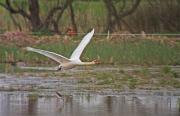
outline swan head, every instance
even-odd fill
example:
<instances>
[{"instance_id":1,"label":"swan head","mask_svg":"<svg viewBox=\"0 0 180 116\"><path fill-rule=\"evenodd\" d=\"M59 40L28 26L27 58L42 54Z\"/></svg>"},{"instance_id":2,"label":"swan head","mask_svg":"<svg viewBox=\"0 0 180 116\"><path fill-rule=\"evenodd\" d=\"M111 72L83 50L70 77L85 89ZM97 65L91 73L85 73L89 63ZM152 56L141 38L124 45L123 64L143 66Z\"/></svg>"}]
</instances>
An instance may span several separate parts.
<instances>
[{"instance_id":1,"label":"swan head","mask_svg":"<svg viewBox=\"0 0 180 116\"><path fill-rule=\"evenodd\" d=\"M100 64L100 61L98 60L93 60L92 63L95 64Z\"/></svg>"}]
</instances>

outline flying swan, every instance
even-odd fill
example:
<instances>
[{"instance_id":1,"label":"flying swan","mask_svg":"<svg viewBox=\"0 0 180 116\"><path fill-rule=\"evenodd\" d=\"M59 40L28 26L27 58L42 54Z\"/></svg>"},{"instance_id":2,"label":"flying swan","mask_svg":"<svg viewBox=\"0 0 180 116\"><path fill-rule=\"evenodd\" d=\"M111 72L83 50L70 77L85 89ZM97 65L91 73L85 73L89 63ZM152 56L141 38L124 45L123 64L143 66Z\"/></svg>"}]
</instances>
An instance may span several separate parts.
<instances>
[{"instance_id":1,"label":"flying swan","mask_svg":"<svg viewBox=\"0 0 180 116\"><path fill-rule=\"evenodd\" d=\"M83 51L86 46L90 41L94 33L94 29L91 29L93 30L86 35L84 37L80 43L79 44L77 48L75 49L70 57L71 58L67 58L59 54L57 54L53 52L43 50L30 47L26 47L26 50L29 51L35 52L45 56L52 59L53 60L59 63L59 66L54 67L50 68L46 68L48 70L65 70L74 68L75 66L86 65L91 65L98 64L97 60L94 60L90 62L82 62L80 59L80 57ZM42 67L24 67L22 68L35 69L46 69Z\"/></svg>"}]
</instances>

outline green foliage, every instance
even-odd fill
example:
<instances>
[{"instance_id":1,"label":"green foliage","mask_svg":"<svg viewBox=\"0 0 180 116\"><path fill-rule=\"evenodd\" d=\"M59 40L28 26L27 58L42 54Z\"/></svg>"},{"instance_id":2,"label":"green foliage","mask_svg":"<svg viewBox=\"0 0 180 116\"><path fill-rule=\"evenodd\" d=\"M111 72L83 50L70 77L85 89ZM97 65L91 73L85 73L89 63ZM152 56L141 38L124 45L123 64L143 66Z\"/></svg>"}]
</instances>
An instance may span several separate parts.
<instances>
[{"instance_id":1,"label":"green foliage","mask_svg":"<svg viewBox=\"0 0 180 116\"><path fill-rule=\"evenodd\" d=\"M147 41L139 41L141 42L133 43L129 42L119 43L114 43L104 42L91 44L90 47L89 45L85 54L85 56L87 52L87 57L91 59L92 58L96 58L99 56L101 57L99 58L105 62L109 62L112 58L115 63L135 64L178 64L178 63L180 60L178 52L180 52L180 46L176 47L169 47L168 45L160 44L155 42Z\"/></svg>"},{"instance_id":2,"label":"green foliage","mask_svg":"<svg viewBox=\"0 0 180 116\"><path fill-rule=\"evenodd\" d=\"M127 80L129 88L131 89L135 89L137 84L137 79L134 77L128 77L128 82Z\"/></svg>"},{"instance_id":3,"label":"green foliage","mask_svg":"<svg viewBox=\"0 0 180 116\"><path fill-rule=\"evenodd\" d=\"M180 78L180 75L176 72L172 72L174 78Z\"/></svg>"},{"instance_id":4,"label":"green foliage","mask_svg":"<svg viewBox=\"0 0 180 116\"><path fill-rule=\"evenodd\" d=\"M99 85L110 84L114 83L115 79L114 75L110 73L104 73L106 72L102 73L98 73L96 76L96 78L100 81L98 83Z\"/></svg>"},{"instance_id":5,"label":"green foliage","mask_svg":"<svg viewBox=\"0 0 180 116\"><path fill-rule=\"evenodd\" d=\"M164 75L165 76L171 77L174 78L180 78L179 74L171 69L171 67L166 66L162 68L162 72Z\"/></svg>"},{"instance_id":6,"label":"green foliage","mask_svg":"<svg viewBox=\"0 0 180 116\"><path fill-rule=\"evenodd\" d=\"M175 79L171 79L169 78L167 79L161 79L160 82L159 82L162 87L166 87L164 86L168 87L166 86L171 86L175 88L180 88L180 81Z\"/></svg>"},{"instance_id":7,"label":"green foliage","mask_svg":"<svg viewBox=\"0 0 180 116\"><path fill-rule=\"evenodd\" d=\"M171 73L172 72L170 67L166 66L162 68L162 72L166 74Z\"/></svg>"},{"instance_id":8,"label":"green foliage","mask_svg":"<svg viewBox=\"0 0 180 116\"><path fill-rule=\"evenodd\" d=\"M128 16L124 19L133 31L138 33L142 31L144 31L148 33L179 33L180 31L179 14L179 6L180 4L176 1L178 0L171 0L171 3L169 3L169 0L152 0L147 2L147 0L142 0L140 5L136 11L132 15ZM103 2L103 0L97 0L85 1L79 0L73 2L75 17L79 31L81 32L85 30L87 30L91 27L95 28L99 31L104 31L107 25L107 10ZM1 7L0 8L0 17L2 17L0 20L0 26L8 30L15 30L16 28L9 14L6 10ZM57 5L57 1L55 0L39 0L40 5L40 9L41 19L43 20L47 14L53 7ZM69 12L70 11L66 10L60 22L59 23L59 27L64 31L69 27L71 23L70 19ZM112 0L115 1L115 6L118 10L116 11L123 11L131 7L132 1L133 0L126 0L126 5L124 6L122 2L124 2L121 0ZM28 10L28 1L26 0L14 0L12 6L16 9L18 9L18 7L23 7L27 12ZM23 29L28 28L29 28L29 25L27 21L21 16L15 15L17 16L14 16L17 22L21 25ZM122 22L123 27L127 30L129 29L127 25L124 25ZM5 0L1 0L1 2L5 2ZM58 2L64 2L62 0ZM125 6L125 9L121 9L124 8ZM42 31L45 32L47 31ZM45 34L47 33L42 33Z\"/></svg>"},{"instance_id":9,"label":"green foliage","mask_svg":"<svg viewBox=\"0 0 180 116\"><path fill-rule=\"evenodd\" d=\"M150 74L150 71L146 68L142 68L144 69L140 70L140 72L143 76L147 78Z\"/></svg>"},{"instance_id":10,"label":"green foliage","mask_svg":"<svg viewBox=\"0 0 180 116\"><path fill-rule=\"evenodd\" d=\"M113 63L118 65L121 64L137 64L142 65L146 64L151 65L157 64L170 65L175 65L180 64L180 45L174 46L173 47L168 45L150 41L149 40L145 40L134 43L130 42L120 42L112 43L106 40L102 42L96 42L94 41L88 45L81 57L83 61L90 61L94 59L98 59L103 63ZM30 63L37 62L41 63L42 62L52 63L49 59L43 56L36 53L30 52L26 52L20 49L13 45L8 46L0 44L0 58L1 62L6 61L8 60L9 56L13 56L13 59L16 61L23 60ZM69 58L71 54L78 44L78 42L74 43L75 42L70 42L66 44L62 42L58 42L54 43L50 43L33 46L36 48L52 51L63 55ZM164 67L161 72L168 73L171 71L168 67Z\"/></svg>"}]
</instances>

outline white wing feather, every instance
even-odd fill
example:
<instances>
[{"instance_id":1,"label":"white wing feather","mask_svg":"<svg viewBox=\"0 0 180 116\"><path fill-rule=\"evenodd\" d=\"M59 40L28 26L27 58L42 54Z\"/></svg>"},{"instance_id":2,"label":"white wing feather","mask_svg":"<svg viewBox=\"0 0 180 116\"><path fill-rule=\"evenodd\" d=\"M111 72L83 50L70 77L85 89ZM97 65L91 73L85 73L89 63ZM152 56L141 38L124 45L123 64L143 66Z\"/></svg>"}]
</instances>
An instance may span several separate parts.
<instances>
[{"instance_id":1,"label":"white wing feather","mask_svg":"<svg viewBox=\"0 0 180 116\"><path fill-rule=\"evenodd\" d=\"M79 44L77 48L75 49L70 58L71 59L79 59L83 51L86 46L90 41L94 33L94 29L86 35Z\"/></svg>"},{"instance_id":2,"label":"white wing feather","mask_svg":"<svg viewBox=\"0 0 180 116\"><path fill-rule=\"evenodd\" d=\"M57 54L53 52L43 50L39 49L32 48L30 47L26 47L26 50L35 52L45 56L52 59L57 62L60 63L69 62L71 61L67 58L61 55Z\"/></svg>"}]
</instances>

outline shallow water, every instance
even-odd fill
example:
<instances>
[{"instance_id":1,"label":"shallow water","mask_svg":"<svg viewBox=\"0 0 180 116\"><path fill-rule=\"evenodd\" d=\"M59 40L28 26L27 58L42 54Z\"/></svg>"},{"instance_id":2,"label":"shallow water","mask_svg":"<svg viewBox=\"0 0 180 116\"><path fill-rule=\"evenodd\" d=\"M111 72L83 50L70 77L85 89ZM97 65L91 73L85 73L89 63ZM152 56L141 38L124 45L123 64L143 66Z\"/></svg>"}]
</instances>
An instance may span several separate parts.
<instances>
[{"instance_id":1,"label":"shallow water","mask_svg":"<svg viewBox=\"0 0 180 116\"><path fill-rule=\"evenodd\" d=\"M79 72L87 70L90 71L117 71L122 70L127 72L143 70L146 69L153 73L156 72L160 72L164 67L168 67L169 68L173 71L178 72L176 73L180 73L180 65L175 66L171 65L156 65L148 67L137 65L129 65L119 66L109 65L105 65L101 64L103 65L90 66L84 67L85 66L80 67L76 67L71 70L69 70L67 71L72 73L75 72ZM28 66L23 68L21 67L22 68L15 66L13 66L9 64L6 64L0 63L0 73L8 73L25 72L40 72L51 71L53 70L52 67L54 68L55 66L48 65L46 66L47 65L39 66L41 67L37 66L34 66L34 71L32 67L28 67ZM39 67L39 69L38 71L38 67Z\"/></svg>"},{"instance_id":2,"label":"shallow water","mask_svg":"<svg viewBox=\"0 0 180 116\"><path fill-rule=\"evenodd\" d=\"M139 90L119 92L110 90L107 90L95 92L90 91L77 88L78 83L76 78L70 77L78 72L80 74L84 71L90 71L94 72L97 71L101 72L108 71L109 73L118 72L122 72L119 70L130 72L134 70L142 70L143 67L132 66L128 67L107 67L105 66L91 67L87 69L79 68L74 69L67 72L61 72L55 73L49 72L45 72L47 73L35 71L35 72L20 70L10 66L6 65L7 66L0 66L0 85L0 116L180 116L180 92L178 89L171 91L161 90L151 91ZM147 69L151 72L155 73L161 70L161 67L151 67ZM55 91L60 91L64 95L63 99L57 98ZM180 72L180 66L176 66L171 69L177 72ZM52 76L54 74L57 76Z\"/></svg>"},{"instance_id":3,"label":"shallow water","mask_svg":"<svg viewBox=\"0 0 180 116\"><path fill-rule=\"evenodd\" d=\"M135 95L135 94L111 96L105 96L94 94L75 94L71 96L65 96L63 100L56 97L54 93L41 93L35 94L28 92L0 92L0 116L179 116L180 114L180 96L163 96L149 95L151 96L145 95Z\"/></svg>"}]
</instances>

